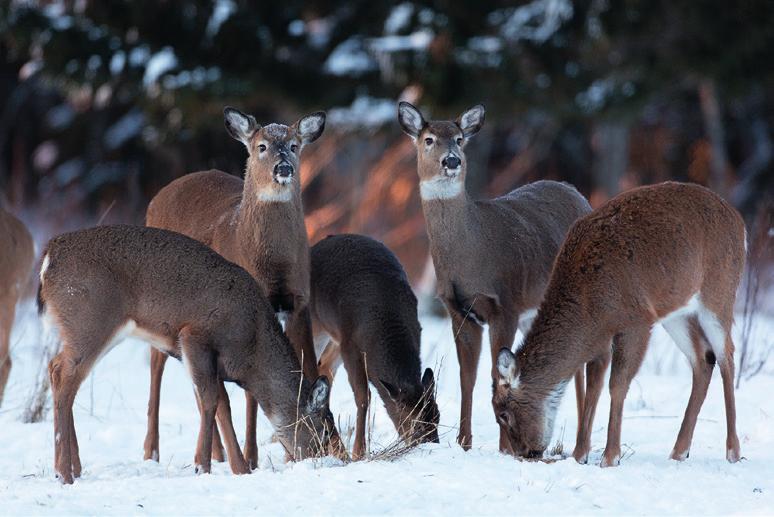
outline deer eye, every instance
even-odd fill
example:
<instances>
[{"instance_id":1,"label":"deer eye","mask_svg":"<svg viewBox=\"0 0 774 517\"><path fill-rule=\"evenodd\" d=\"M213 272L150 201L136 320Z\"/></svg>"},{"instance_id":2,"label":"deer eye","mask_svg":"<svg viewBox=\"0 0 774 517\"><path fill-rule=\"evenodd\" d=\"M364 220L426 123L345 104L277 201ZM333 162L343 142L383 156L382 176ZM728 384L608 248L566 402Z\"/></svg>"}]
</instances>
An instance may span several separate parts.
<instances>
[{"instance_id":1,"label":"deer eye","mask_svg":"<svg viewBox=\"0 0 774 517\"><path fill-rule=\"evenodd\" d=\"M497 421L503 425L507 425L508 423L507 414L504 412L500 412L497 416Z\"/></svg>"},{"instance_id":2,"label":"deer eye","mask_svg":"<svg viewBox=\"0 0 774 517\"><path fill-rule=\"evenodd\" d=\"M459 136L456 140L457 145L460 146L462 145L463 141L464 140L460 137Z\"/></svg>"},{"instance_id":3,"label":"deer eye","mask_svg":"<svg viewBox=\"0 0 774 517\"><path fill-rule=\"evenodd\" d=\"M261 144L257 147L259 148L259 152L263 153L264 152L265 152L267 148L265 144Z\"/></svg>"},{"instance_id":4,"label":"deer eye","mask_svg":"<svg viewBox=\"0 0 774 517\"><path fill-rule=\"evenodd\" d=\"M295 153L297 149L298 146L296 144L292 144L291 147L291 151Z\"/></svg>"},{"instance_id":5,"label":"deer eye","mask_svg":"<svg viewBox=\"0 0 774 517\"><path fill-rule=\"evenodd\" d=\"M434 140L432 138L428 137L429 138L425 138L425 142L428 146L433 144Z\"/></svg>"}]
</instances>

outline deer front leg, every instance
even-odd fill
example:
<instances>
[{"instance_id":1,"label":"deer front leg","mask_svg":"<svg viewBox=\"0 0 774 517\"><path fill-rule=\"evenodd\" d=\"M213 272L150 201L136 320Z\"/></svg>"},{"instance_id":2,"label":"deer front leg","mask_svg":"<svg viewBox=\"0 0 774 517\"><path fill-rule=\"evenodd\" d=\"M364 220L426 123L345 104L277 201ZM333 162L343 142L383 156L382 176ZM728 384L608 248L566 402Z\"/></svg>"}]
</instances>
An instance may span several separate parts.
<instances>
[{"instance_id":1,"label":"deer front leg","mask_svg":"<svg viewBox=\"0 0 774 517\"><path fill-rule=\"evenodd\" d=\"M344 344L341 348L349 353L343 354L343 360L351 387L353 391L357 410L355 435L352 453L352 460L357 461L364 458L367 454L366 439L366 434L367 414L370 401L370 393L365 361L358 348L351 344Z\"/></svg>"},{"instance_id":2,"label":"deer front leg","mask_svg":"<svg viewBox=\"0 0 774 517\"><path fill-rule=\"evenodd\" d=\"M257 421L258 405L257 401L250 392L245 391L246 405L246 429L244 455L250 469L253 470L258 468L257 426Z\"/></svg>"},{"instance_id":3,"label":"deer front leg","mask_svg":"<svg viewBox=\"0 0 774 517\"><path fill-rule=\"evenodd\" d=\"M573 455L578 463L587 463L590 449L590 437L597 405L604 383L604 376L611 357L610 352L606 351L600 356L586 364L586 392L583 407L583 411L580 425L577 432L576 444Z\"/></svg>"},{"instance_id":4,"label":"deer front leg","mask_svg":"<svg viewBox=\"0 0 774 517\"><path fill-rule=\"evenodd\" d=\"M229 397L226 391L224 383L221 381L218 385L218 402L216 416L217 422L221 429L228 455L228 458L231 469L234 474L249 474L250 470L243 456L238 443L232 421ZM213 443L216 437L213 433Z\"/></svg>"},{"instance_id":5,"label":"deer front leg","mask_svg":"<svg viewBox=\"0 0 774 517\"><path fill-rule=\"evenodd\" d=\"M489 326L490 336L490 345L492 357L492 367L491 374L493 383L496 383L499 375L497 369L497 357L501 349L504 348L511 350L514 340L517 327L518 316L514 317L502 315L492 319ZM501 453L510 454L514 454L512 450L506 429L498 423L500 431L499 442L499 449Z\"/></svg>"},{"instance_id":6,"label":"deer front leg","mask_svg":"<svg viewBox=\"0 0 774 517\"><path fill-rule=\"evenodd\" d=\"M619 466L621 454L620 443L622 417L624 401L631 382L639 369L647 349L648 340L650 336L650 325L639 328L632 328L623 333L616 336L613 344L611 373L609 387L611 398L611 403L607 442L600 467Z\"/></svg>"},{"instance_id":7,"label":"deer front leg","mask_svg":"<svg viewBox=\"0 0 774 517\"><path fill-rule=\"evenodd\" d=\"M159 461L159 413L161 384L166 361L169 356L151 347L150 354L150 391L147 414L148 418L146 437L144 443L144 460L148 460Z\"/></svg>"},{"instance_id":8,"label":"deer front leg","mask_svg":"<svg viewBox=\"0 0 774 517\"><path fill-rule=\"evenodd\" d=\"M195 335L189 329L183 329L180 335L181 347L184 360L187 364L195 389L200 412L200 426L194 462L197 473L211 473L212 440L219 395L219 381L215 367L216 360L204 337Z\"/></svg>"},{"instance_id":9,"label":"deer front leg","mask_svg":"<svg viewBox=\"0 0 774 517\"><path fill-rule=\"evenodd\" d=\"M469 450L472 445L472 432L471 428L472 408L472 395L476 380L477 369L481 351L482 329L477 323L468 317L464 317L452 309L450 310L454 336L460 370L461 399L460 424L457 440L460 446L465 450Z\"/></svg>"},{"instance_id":10,"label":"deer front leg","mask_svg":"<svg viewBox=\"0 0 774 517\"><path fill-rule=\"evenodd\" d=\"M286 328L286 333L292 344L303 370L304 375L310 382L314 382L318 378L317 359L315 353L311 318L308 306L303 301L300 297L296 297L294 310L289 317Z\"/></svg>"}]
</instances>

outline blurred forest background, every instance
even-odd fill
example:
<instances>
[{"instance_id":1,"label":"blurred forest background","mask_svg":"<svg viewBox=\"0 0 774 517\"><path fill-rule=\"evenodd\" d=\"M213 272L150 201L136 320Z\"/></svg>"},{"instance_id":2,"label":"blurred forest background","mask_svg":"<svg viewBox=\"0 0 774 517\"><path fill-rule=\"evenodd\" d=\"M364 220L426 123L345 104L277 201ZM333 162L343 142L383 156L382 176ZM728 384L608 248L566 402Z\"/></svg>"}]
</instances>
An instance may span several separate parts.
<instances>
[{"instance_id":1,"label":"blurred forest background","mask_svg":"<svg viewBox=\"0 0 774 517\"><path fill-rule=\"evenodd\" d=\"M254 114L260 123L292 122L307 112L326 109L329 123L323 136L303 152L301 176L310 238L343 231L362 232L383 240L399 254L416 286L433 282L415 172L415 150L396 124L396 101L413 101L434 118L452 118L479 101L487 106L486 128L469 144L468 190L475 196L494 196L543 177L573 182L596 206L624 188L671 179L708 184L743 211L754 246L750 256L772 259L774 174L774 3L769 0L535 0L527 2L461 1L288 0L281 2L158 0L96 0L0 1L0 183L7 206L33 227L40 241L54 233L103 221L143 224L146 204L161 187L185 173L213 167L241 175L247 152L223 130L222 109L226 104ZM772 283L772 270L764 267L755 286L765 291Z\"/></svg>"}]
</instances>

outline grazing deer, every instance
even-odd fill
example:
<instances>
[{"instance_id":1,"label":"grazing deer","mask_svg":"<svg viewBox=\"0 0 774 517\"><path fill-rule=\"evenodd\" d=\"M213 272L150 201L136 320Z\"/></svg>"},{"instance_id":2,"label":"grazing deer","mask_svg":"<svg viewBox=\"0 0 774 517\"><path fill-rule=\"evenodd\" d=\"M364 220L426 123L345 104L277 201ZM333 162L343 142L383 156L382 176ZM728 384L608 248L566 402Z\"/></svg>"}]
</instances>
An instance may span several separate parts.
<instances>
[{"instance_id":1,"label":"grazing deer","mask_svg":"<svg viewBox=\"0 0 774 517\"><path fill-rule=\"evenodd\" d=\"M489 324L492 359L492 379L496 379L495 360L498 350L512 347L517 326L526 331L542 298L554 259L571 224L579 217L590 211L589 202L570 185L551 181L540 181L521 187L504 196L490 200L472 201L465 191L466 163L464 146L483 126L485 113L483 106L479 105L467 110L455 121L425 121L418 109L402 101L397 109L400 126L414 140L417 149L420 192L437 280L438 294L451 316L459 364L462 398L458 443L467 450L472 446L471 421L472 396L481 348L482 325ZM508 453L508 443L501 425L500 450ZM582 402L582 372L577 379L579 412Z\"/></svg>"},{"instance_id":2,"label":"grazing deer","mask_svg":"<svg viewBox=\"0 0 774 517\"><path fill-rule=\"evenodd\" d=\"M316 337L322 329L332 340L321 355L320 370L331 379L342 359L355 397L357 408L356 432L352 456L355 460L363 458L365 450L365 427L370 394L368 383L372 382L383 401L388 414L402 438L408 443L438 442L439 411L435 402L433 371L428 367L420 379L420 329L417 314L417 302L400 262L386 246L366 236L346 234L328 237L312 247L312 298L311 309Z\"/></svg>"},{"instance_id":3,"label":"grazing deer","mask_svg":"<svg viewBox=\"0 0 774 517\"><path fill-rule=\"evenodd\" d=\"M48 243L40 271L39 309L58 331L62 341L62 350L49 364L55 411L55 468L62 481L69 484L80 475L80 463L71 407L79 386L97 360L126 335L140 335L166 354L183 360L193 380L201 417L195 460L197 472L210 472L212 433L216 411L228 452L228 458L235 473L249 473L236 439L222 381L236 382L259 402L291 460L329 452L345 456L328 407L329 383L324 377L311 384L301 373L299 362L276 317L274 310L253 278L244 270L193 239L174 232L152 228L127 226L103 226L58 236Z\"/></svg>"},{"instance_id":4,"label":"grazing deer","mask_svg":"<svg viewBox=\"0 0 774 517\"><path fill-rule=\"evenodd\" d=\"M288 315L286 329L308 380L315 380L317 372L308 306L310 265L309 246L304 221L300 183L298 179L299 157L304 146L316 140L324 130L325 112L318 112L304 117L291 126L272 124L261 127L252 116L244 114L233 108L225 108L224 115L226 128L231 136L244 144L249 153L244 180L217 170L188 174L165 186L152 200L147 211L146 225L179 232L202 242L248 271L264 290L277 315ZM161 351L151 350L151 385L144 458L158 460L158 412L161 380L166 357ZM257 466L256 420L257 410L256 401L247 394L247 423L245 454L252 469ZM216 450L220 449L216 431Z\"/></svg>"},{"instance_id":5,"label":"grazing deer","mask_svg":"<svg viewBox=\"0 0 774 517\"><path fill-rule=\"evenodd\" d=\"M32 237L22 222L8 212L0 205L0 294L0 405L2 405L5 389L10 373L12 365L10 354L10 338L15 316L15 309L23 288L29 277L34 258L34 249Z\"/></svg>"},{"instance_id":6,"label":"grazing deer","mask_svg":"<svg viewBox=\"0 0 774 517\"><path fill-rule=\"evenodd\" d=\"M739 461L740 453L735 421L733 342L731 336L735 295L745 260L745 228L740 215L727 203L706 188L697 185L669 182L624 192L579 221L572 228L557 259L548 288L535 322L516 355L505 349L500 352L497 362L499 378L492 401L501 424L506 427L513 450L520 455L541 456L551 438L556 410L568 380L583 364L588 364L588 387L573 457L584 464L588 459L593 419L612 346L612 368L609 383L611 406L606 448L601 463L602 467L619 465L621 423L624 400L631 381L642 364L652 327L660 321L693 367L693 387L671 458L677 460L687 459L697 417L708 388L715 362L719 365L724 388L727 425L726 458L731 462Z\"/></svg>"}]
</instances>

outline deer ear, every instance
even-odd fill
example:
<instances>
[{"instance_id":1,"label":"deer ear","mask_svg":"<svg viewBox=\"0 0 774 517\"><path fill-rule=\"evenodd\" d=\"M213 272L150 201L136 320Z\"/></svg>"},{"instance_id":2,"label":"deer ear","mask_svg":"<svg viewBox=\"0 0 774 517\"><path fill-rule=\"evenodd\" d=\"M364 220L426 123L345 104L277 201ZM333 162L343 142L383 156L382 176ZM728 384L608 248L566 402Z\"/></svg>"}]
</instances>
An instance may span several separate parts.
<instances>
[{"instance_id":1,"label":"deer ear","mask_svg":"<svg viewBox=\"0 0 774 517\"><path fill-rule=\"evenodd\" d=\"M250 140L260 128L260 126L254 117L243 113L236 109L227 106L224 110L224 118L226 129L232 137L247 146Z\"/></svg>"},{"instance_id":2,"label":"deer ear","mask_svg":"<svg viewBox=\"0 0 774 517\"><path fill-rule=\"evenodd\" d=\"M497 361L497 368L500 380L514 388L518 385L518 379L516 357L508 348L502 348L498 354Z\"/></svg>"},{"instance_id":3,"label":"deer ear","mask_svg":"<svg viewBox=\"0 0 774 517\"><path fill-rule=\"evenodd\" d=\"M321 111L320 112L316 112L299 119L294 125L303 145L313 142L321 136L325 127L326 113Z\"/></svg>"},{"instance_id":4,"label":"deer ear","mask_svg":"<svg viewBox=\"0 0 774 517\"><path fill-rule=\"evenodd\" d=\"M427 124L419 110L408 102L403 101L398 104L398 121L403 131L410 136L415 139L419 136L420 132L427 126Z\"/></svg>"},{"instance_id":5,"label":"deer ear","mask_svg":"<svg viewBox=\"0 0 774 517\"><path fill-rule=\"evenodd\" d=\"M394 401L396 401L400 398L401 394L401 390L392 384L386 381L380 380L381 385L383 386L388 393L389 397Z\"/></svg>"},{"instance_id":6,"label":"deer ear","mask_svg":"<svg viewBox=\"0 0 774 517\"><path fill-rule=\"evenodd\" d=\"M483 105L479 104L462 113L456 122L462 131L465 138L469 138L476 134L480 130L483 125L485 117L485 109Z\"/></svg>"},{"instance_id":7,"label":"deer ear","mask_svg":"<svg viewBox=\"0 0 774 517\"><path fill-rule=\"evenodd\" d=\"M423 388L426 393L433 393L435 389L435 383L433 370L430 368L426 368L423 375L421 380Z\"/></svg>"},{"instance_id":8,"label":"deer ear","mask_svg":"<svg viewBox=\"0 0 774 517\"><path fill-rule=\"evenodd\" d=\"M320 376L315 382L312 387L309 398L308 405L309 412L317 412L328 407L329 403L330 389L330 384L326 377Z\"/></svg>"}]
</instances>

